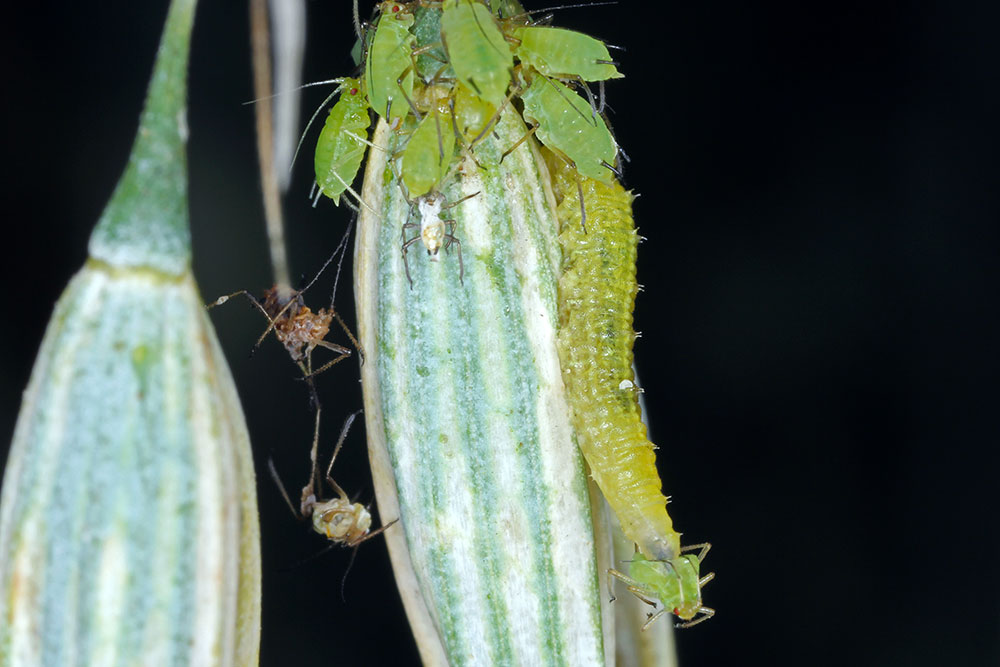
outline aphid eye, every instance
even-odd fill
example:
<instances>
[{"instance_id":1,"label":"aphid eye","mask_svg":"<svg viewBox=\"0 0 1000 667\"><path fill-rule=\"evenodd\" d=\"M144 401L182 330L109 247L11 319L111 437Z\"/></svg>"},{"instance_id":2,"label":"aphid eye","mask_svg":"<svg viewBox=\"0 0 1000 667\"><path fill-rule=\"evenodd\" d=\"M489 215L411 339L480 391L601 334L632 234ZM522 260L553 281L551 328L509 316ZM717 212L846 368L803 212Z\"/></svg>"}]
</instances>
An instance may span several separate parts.
<instances>
[{"instance_id":1,"label":"aphid eye","mask_svg":"<svg viewBox=\"0 0 1000 667\"><path fill-rule=\"evenodd\" d=\"M672 613L675 615L679 615L679 608L674 608Z\"/></svg>"},{"instance_id":2,"label":"aphid eye","mask_svg":"<svg viewBox=\"0 0 1000 667\"><path fill-rule=\"evenodd\" d=\"M399 5L394 5L392 8L392 12L395 13L399 12L401 8Z\"/></svg>"},{"instance_id":3,"label":"aphid eye","mask_svg":"<svg viewBox=\"0 0 1000 667\"><path fill-rule=\"evenodd\" d=\"M353 96L353 95L357 95L358 91L359 90L355 87L350 89L349 94Z\"/></svg>"}]
</instances>

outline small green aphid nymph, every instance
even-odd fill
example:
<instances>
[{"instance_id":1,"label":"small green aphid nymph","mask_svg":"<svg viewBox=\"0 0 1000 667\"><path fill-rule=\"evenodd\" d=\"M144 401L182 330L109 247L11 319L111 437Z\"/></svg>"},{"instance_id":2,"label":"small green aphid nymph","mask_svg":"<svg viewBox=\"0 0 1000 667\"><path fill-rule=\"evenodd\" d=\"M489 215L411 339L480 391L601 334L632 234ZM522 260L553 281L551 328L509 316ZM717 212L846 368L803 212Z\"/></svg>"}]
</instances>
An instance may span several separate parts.
<instances>
[{"instance_id":1,"label":"small green aphid nymph","mask_svg":"<svg viewBox=\"0 0 1000 667\"><path fill-rule=\"evenodd\" d=\"M701 588L715 577L713 572L700 577L700 565L712 545L707 543L685 547L682 551L701 549L698 555L680 555L669 561L648 560L638 551L629 565L629 576L613 569L608 570L609 577L614 577L625 583L630 591L643 601L656 608L658 599L661 608L650 616L642 629L646 629L662 615L672 613L682 621L676 627L691 627L715 615L714 609L702 605ZM609 591L612 583L609 578Z\"/></svg>"}]
</instances>

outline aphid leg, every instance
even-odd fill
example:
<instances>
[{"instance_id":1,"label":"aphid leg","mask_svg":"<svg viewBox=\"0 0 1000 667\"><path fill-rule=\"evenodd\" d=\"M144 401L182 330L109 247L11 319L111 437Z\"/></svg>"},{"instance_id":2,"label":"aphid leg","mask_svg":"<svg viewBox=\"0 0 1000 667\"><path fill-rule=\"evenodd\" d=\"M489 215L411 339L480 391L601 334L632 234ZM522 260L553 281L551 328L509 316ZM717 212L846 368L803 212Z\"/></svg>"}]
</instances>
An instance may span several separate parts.
<instances>
[{"instance_id":1,"label":"aphid leg","mask_svg":"<svg viewBox=\"0 0 1000 667\"><path fill-rule=\"evenodd\" d=\"M405 272L411 289L413 289L413 281L408 266L407 254L410 246L421 240L420 235L405 241L402 246L402 254Z\"/></svg>"},{"instance_id":2,"label":"aphid leg","mask_svg":"<svg viewBox=\"0 0 1000 667\"><path fill-rule=\"evenodd\" d=\"M691 627L711 618L715 615L715 610L712 608L702 606L697 611L698 617L687 622L674 624L676 628L686 628Z\"/></svg>"},{"instance_id":3,"label":"aphid leg","mask_svg":"<svg viewBox=\"0 0 1000 667\"><path fill-rule=\"evenodd\" d=\"M599 94L599 100L598 113L603 116L606 105L605 90L605 83L603 79L598 82Z\"/></svg>"},{"instance_id":4,"label":"aphid leg","mask_svg":"<svg viewBox=\"0 0 1000 667\"><path fill-rule=\"evenodd\" d=\"M581 225L583 234L587 234L586 225L586 214L585 203L583 194L582 183L578 174L577 177L576 182L580 204L581 212Z\"/></svg>"},{"instance_id":5,"label":"aphid leg","mask_svg":"<svg viewBox=\"0 0 1000 667\"><path fill-rule=\"evenodd\" d=\"M400 520L397 518L366 534L354 540L347 543L346 546L351 547L355 547L379 535Z\"/></svg>"},{"instance_id":6,"label":"aphid leg","mask_svg":"<svg viewBox=\"0 0 1000 667\"><path fill-rule=\"evenodd\" d=\"M538 73L545 81L551 85L556 92L569 108L581 116L581 118L587 119L583 112L577 108L560 88L560 87L555 84L551 78L545 75ZM598 125L596 117L592 117L589 119L595 127ZM594 109L592 95L591 97L591 108ZM588 91L589 96L589 88Z\"/></svg>"},{"instance_id":7,"label":"aphid leg","mask_svg":"<svg viewBox=\"0 0 1000 667\"><path fill-rule=\"evenodd\" d=\"M631 585L626 588L640 600L645 603L651 606L656 607L657 603L649 599L646 595L647 590L638 586L631 586Z\"/></svg>"},{"instance_id":8,"label":"aphid leg","mask_svg":"<svg viewBox=\"0 0 1000 667\"><path fill-rule=\"evenodd\" d=\"M703 588L704 586L715 578L715 572L710 572L704 576L699 579L699 588Z\"/></svg>"},{"instance_id":9,"label":"aphid leg","mask_svg":"<svg viewBox=\"0 0 1000 667\"><path fill-rule=\"evenodd\" d=\"M326 481L339 496L346 501L349 501L349 497L339 484L332 478L331 471L337 456L341 449L351 426L356 418L362 411L358 410L348 416L343 425L328 466L326 473Z\"/></svg>"},{"instance_id":10,"label":"aphid leg","mask_svg":"<svg viewBox=\"0 0 1000 667\"><path fill-rule=\"evenodd\" d=\"M455 207L462 203L479 195L482 191L477 191L477 192L467 195L461 198L456 201L442 206L442 210L447 210Z\"/></svg>"},{"instance_id":11,"label":"aphid leg","mask_svg":"<svg viewBox=\"0 0 1000 667\"><path fill-rule=\"evenodd\" d=\"M608 577L608 589L611 596L610 601L612 602L617 599L613 592L613 582L612 577L616 578L620 580L631 588L639 585L639 582L638 582L627 575L613 568L609 568L607 571Z\"/></svg>"},{"instance_id":12,"label":"aphid leg","mask_svg":"<svg viewBox=\"0 0 1000 667\"><path fill-rule=\"evenodd\" d=\"M405 69L396 81L398 87L405 100L416 117L418 121L422 120L423 116L419 111L415 103L406 92L403 86L403 83L407 76L417 71L416 70L415 57L411 50L411 58L413 61L410 66ZM388 114L385 118L389 118Z\"/></svg>"},{"instance_id":13,"label":"aphid leg","mask_svg":"<svg viewBox=\"0 0 1000 667\"><path fill-rule=\"evenodd\" d=\"M305 376L307 378L312 378L322 373L341 361L351 356L352 352L351 349L326 341L316 341L316 345L332 351L338 355L333 359L325 363L316 370L312 370L310 360L310 368Z\"/></svg>"},{"instance_id":14,"label":"aphid leg","mask_svg":"<svg viewBox=\"0 0 1000 667\"><path fill-rule=\"evenodd\" d=\"M703 561L706 555L712 547L711 543L699 543L682 547L680 553L683 553L700 549L701 550L698 556L699 562Z\"/></svg>"},{"instance_id":15,"label":"aphid leg","mask_svg":"<svg viewBox=\"0 0 1000 667\"><path fill-rule=\"evenodd\" d=\"M264 308L258 299L245 290L240 290L231 294L222 296L206 306L207 310L226 303L232 296L245 295L268 320L269 324L265 331L255 343L251 349L250 356L252 356L268 334L272 331L276 323ZM279 313L277 317L282 315L291 303L291 299L288 305Z\"/></svg>"},{"instance_id":16,"label":"aphid leg","mask_svg":"<svg viewBox=\"0 0 1000 667\"><path fill-rule=\"evenodd\" d=\"M600 112L598 109L598 104L592 92L584 79L578 75L571 78L580 88L582 88L587 98L592 110L592 118L596 124L596 119Z\"/></svg>"},{"instance_id":17,"label":"aphid leg","mask_svg":"<svg viewBox=\"0 0 1000 667\"><path fill-rule=\"evenodd\" d=\"M364 35L361 24L359 10L358 0L353 0L353 9L352 16L355 30L358 40L362 42L362 48L364 45ZM365 52L363 48L361 52Z\"/></svg>"},{"instance_id":18,"label":"aphid leg","mask_svg":"<svg viewBox=\"0 0 1000 667\"><path fill-rule=\"evenodd\" d=\"M321 406L316 402L315 407L314 435L311 447L310 454L311 468L308 483L302 488L300 504L300 511L302 516L310 516L312 512L313 507L317 501L317 488L319 484L318 464L317 462L321 415Z\"/></svg>"},{"instance_id":19,"label":"aphid leg","mask_svg":"<svg viewBox=\"0 0 1000 667\"><path fill-rule=\"evenodd\" d=\"M486 124L481 132L477 136L473 138L469 144L470 150L492 130L498 122L503 112L510 103L515 95L521 91L515 86L508 95L501 106L497 110L493 116Z\"/></svg>"},{"instance_id":20,"label":"aphid leg","mask_svg":"<svg viewBox=\"0 0 1000 667\"><path fill-rule=\"evenodd\" d=\"M650 614L647 620L641 627L641 631L645 631L647 629L659 618L670 611L664 608L656 612L657 613Z\"/></svg>"},{"instance_id":21,"label":"aphid leg","mask_svg":"<svg viewBox=\"0 0 1000 667\"><path fill-rule=\"evenodd\" d=\"M302 519L302 515L296 510L278 474L272 458L269 457L268 462L268 467L271 475L287 505L294 516L298 519Z\"/></svg>"},{"instance_id":22,"label":"aphid leg","mask_svg":"<svg viewBox=\"0 0 1000 667\"><path fill-rule=\"evenodd\" d=\"M530 130L524 135L510 148L503 153L501 157L500 162L502 163L506 156L514 151L524 142L530 137L537 131L539 126L537 124L532 126Z\"/></svg>"},{"instance_id":23,"label":"aphid leg","mask_svg":"<svg viewBox=\"0 0 1000 667\"><path fill-rule=\"evenodd\" d=\"M206 305L206 309L211 309L224 304L231 298L235 296L242 295L246 297L269 319L271 318L264 309L256 297L255 297L246 290L240 290L230 294L221 296L214 301Z\"/></svg>"},{"instance_id":24,"label":"aphid leg","mask_svg":"<svg viewBox=\"0 0 1000 667\"><path fill-rule=\"evenodd\" d=\"M444 238L448 241L445 246L446 253L451 246L453 244L457 245L458 251L457 251L460 270L460 283L464 285L464 267L462 255L461 242L454 233L455 226L457 224L455 220L445 220L443 222L447 229L449 226L451 231L446 233Z\"/></svg>"}]
</instances>

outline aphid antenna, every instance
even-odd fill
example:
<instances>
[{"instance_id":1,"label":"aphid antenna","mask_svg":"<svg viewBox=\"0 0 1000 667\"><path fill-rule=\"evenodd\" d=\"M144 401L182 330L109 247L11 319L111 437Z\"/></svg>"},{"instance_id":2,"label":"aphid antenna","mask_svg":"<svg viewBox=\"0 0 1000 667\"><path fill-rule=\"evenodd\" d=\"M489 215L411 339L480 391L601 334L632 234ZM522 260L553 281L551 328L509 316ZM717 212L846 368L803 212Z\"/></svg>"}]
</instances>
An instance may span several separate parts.
<instances>
[{"instance_id":1,"label":"aphid antenna","mask_svg":"<svg viewBox=\"0 0 1000 667\"><path fill-rule=\"evenodd\" d=\"M310 118L301 135L289 167L289 172L291 172L306 136L312 124L318 115L335 96L343 89L339 87L328 96L324 100L316 109ZM341 84L344 79L340 79Z\"/></svg>"},{"instance_id":2,"label":"aphid antenna","mask_svg":"<svg viewBox=\"0 0 1000 667\"><path fill-rule=\"evenodd\" d=\"M273 480L276 484L289 509L296 518L296 519L301 520L305 518L300 512L296 510L277 471L272 457L268 456L268 469Z\"/></svg>"},{"instance_id":3,"label":"aphid antenna","mask_svg":"<svg viewBox=\"0 0 1000 667\"><path fill-rule=\"evenodd\" d=\"M285 91L280 91L264 97L242 102L241 105L245 106L272 99L285 95L300 91L307 88L332 84L334 83L341 84L345 79L343 76L337 78L306 83Z\"/></svg>"},{"instance_id":4,"label":"aphid antenna","mask_svg":"<svg viewBox=\"0 0 1000 667\"><path fill-rule=\"evenodd\" d=\"M547 12L553 12L566 9L586 8L604 6L612 6L620 4L617 0L612 0L608 1L583 3L566 4L541 8L534 10L526 10L521 13L507 17L506 20L522 19L535 14L541 14ZM555 16L550 14L550 15L543 17L534 23L535 25L539 24L547 19L551 21Z\"/></svg>"}]
</instances>

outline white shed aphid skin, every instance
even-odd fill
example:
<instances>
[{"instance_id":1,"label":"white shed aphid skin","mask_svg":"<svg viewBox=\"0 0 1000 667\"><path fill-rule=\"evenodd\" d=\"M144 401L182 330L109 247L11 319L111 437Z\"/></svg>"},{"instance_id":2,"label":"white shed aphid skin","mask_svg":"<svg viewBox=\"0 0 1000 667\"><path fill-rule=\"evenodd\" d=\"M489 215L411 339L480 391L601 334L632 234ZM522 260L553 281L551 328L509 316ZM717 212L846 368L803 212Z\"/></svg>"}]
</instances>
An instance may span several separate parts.
<instances>
[{"instance_id":1,"label":"white shed aphid skin","mask_svg":"<svg viewBox=\"0 0 1000 667\"><path fill-rule=\"evenodd\" d=\"M433 191L417 198L415 202L411 202L411 221L414 208L419 216L419 222L409 221L403 225L402 232L403 239L402 252L405 271L412 290L413 283L407 260L407 254L410 247L419 241L423 244L431 261L439 261L438 253L443 247L446 252L453 244L457 246L461 283L464 276L464 268L461 250L461 243L455 234L456 221L452 219L442 219L441 215L443 211L452 208L473 197L477 196L479 192L468 195L447 205L445 196L439 192ZM407 230L419 230L418 234L408 239Z\"/></svg>"}]
</instances>

